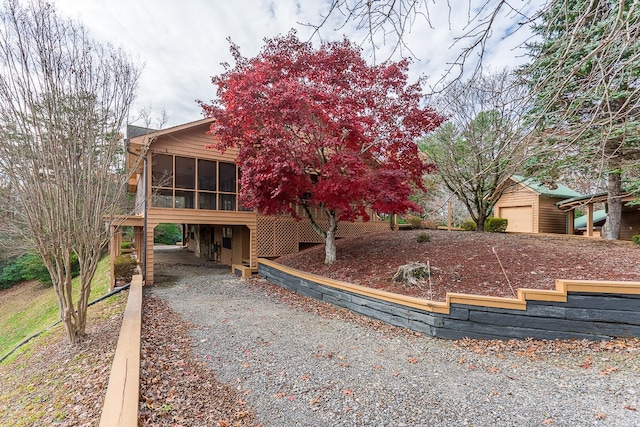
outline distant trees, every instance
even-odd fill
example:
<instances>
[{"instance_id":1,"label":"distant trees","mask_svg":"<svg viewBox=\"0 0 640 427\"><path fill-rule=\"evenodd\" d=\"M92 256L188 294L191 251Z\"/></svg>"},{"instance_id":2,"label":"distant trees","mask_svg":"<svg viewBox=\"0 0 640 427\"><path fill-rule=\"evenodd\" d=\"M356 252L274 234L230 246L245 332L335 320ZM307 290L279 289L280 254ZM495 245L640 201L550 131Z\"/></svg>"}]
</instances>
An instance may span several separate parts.
<instances>
[{"instance_id":1,"label":"distant trees","mask_svg":"<svg viewBox=\"0 0 640 427\"><path fill-rule=\"evenodd\" d=\"M469 214L477 226L477 231L484 231L484 224L505 187L501 184L517 170L524 162L527 152L521 128L526 99L526 89L517 84L507 70L487 75L477 75L468 82L454 81L439 95L436 104L449 118L448 122L419 143L420 149L426 154L428 159L438 166L438 176L446 186L466 207Z\"/></svg>"},{"instance_id":2,"label":"distant trees","mask_svg":"<svg viewBox=\"0 0 640 427\"><path fill-rule=\"evenodd\" d=\"M571 171L580 171L596 180L606 176L608 216L603 235L609 239L618 239L622 207L621 199L624 178L635 177L635 183L629 181L625 186L638 187L638 173L640 169L640 3L631 1L555 0L542 15L540 23L534 29L540 41L529 45L533 62L521 68L520 73L527 81L533 95L534 106L528 118L536 127L537 150L529 165L529 171L552 181Z\"/></svg>"},{"instance_id":3,"label":"distant trees","mask_svg":"<svg viewBox=\"0 0 640 427\"><path fill-rule=\"evenodd\" d=\"M433 169L419 158L415 140L436 128L444 119L432 109L421 105L422 96L420 84L407 84L408 61L368 66L359 49L347 41L322 44L318 49L298 40L294 32L285 36L267 40L258 56L250 59L242 57L237 46L231 46L236 65L212 80L217 86L218 99L211 105L202 103L205 114L216 118L210 130L219 140L215 147L222 150L235 145L239 150L237 161L242 170L241 193L244 204L267 214L288 212L296 216L295 206L302 206L315 231L325 240L325 262L332 263L336 258L335 237L339 221L351 221L359 216L368 221L367 207L386 213L401 212L417 206L408 199L414 186L422 187L422 176ZM314 216L316 207L325 215L321 221Z\"/></svg>"},{"instance_id":4,"label":"distant trees","mask_svg":"<svg viewBox=\"0 0 640 427\"><path fill-rule=\"evenodd\" d=\"M70 342L77 342L85 335L86 315L91 281L102 251L109 239L105 219L114 213L118 205L116 194L124 194L126 179L116 174L117 153L121 148L120 129L126 117L136 89L139 71L123 52L94 42L81 24L60 17L52 5L42 0L34 0L23 6L18 0L8 0L0 11L0 135L0 171L7 184L10 216L23 225L49 271L58 300L61 315ZM74 254L77 258L80 272L80 295L76 303L73 299L71 282Z\"/></svg>"}]
</instances>

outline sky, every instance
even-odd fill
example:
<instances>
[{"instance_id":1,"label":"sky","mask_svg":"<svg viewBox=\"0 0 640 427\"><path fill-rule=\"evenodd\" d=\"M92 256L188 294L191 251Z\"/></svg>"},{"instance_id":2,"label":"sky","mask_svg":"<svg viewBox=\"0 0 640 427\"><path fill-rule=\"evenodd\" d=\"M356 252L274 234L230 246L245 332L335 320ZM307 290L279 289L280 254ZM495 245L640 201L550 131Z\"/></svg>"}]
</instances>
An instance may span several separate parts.
<instances>
[{"instance_id":1,"label":"sky","mask_svg":"<svg viewBox=\"0 0 640 427\"><path fill-rule=\"evenodd\" d=\"M222 62L232 63L228 38L240 47L243 56L252 57L258 54L265 38L283 35L295 28L300 40L311 40L316 46L322 41L341 40L344 36L363 46L363 56L371 63L384 59L399 60L399 53L391 57L390 47L381 41L374 57L370 44L363 43L366 33L358 29L356 23L344 25L338 14L324 25L318 35L306 23L319 23L329 7L328 0L172 0L51 0L61 15L80 20L97 41L123 48L142 68L137 97L130 120L131 124L143 125L139 112L147 109L153 118L165 111L167 120L161 127L169 127L203 118L196 100L209 101L215 98L215 89L210 78L223 72ZM429 6L429 22L423 17L417 17L405 39L413 54L409 77L412 82L423 76L427 77L427 85L435 85L446 73L448 65L459 55L461 44L454 44L454 39L471 30L468 21L478 10L472 8L466 0L424 0ZM525 61L525 51L518 47L531 36L526 27L507 37L522 19L512 13L500 13L487 44L483 64L493 69L516 66ZM514 4L532 13L541 0L514 0ZM485 1L471 0L472 5Z\"/></svg>"}]
</instances>

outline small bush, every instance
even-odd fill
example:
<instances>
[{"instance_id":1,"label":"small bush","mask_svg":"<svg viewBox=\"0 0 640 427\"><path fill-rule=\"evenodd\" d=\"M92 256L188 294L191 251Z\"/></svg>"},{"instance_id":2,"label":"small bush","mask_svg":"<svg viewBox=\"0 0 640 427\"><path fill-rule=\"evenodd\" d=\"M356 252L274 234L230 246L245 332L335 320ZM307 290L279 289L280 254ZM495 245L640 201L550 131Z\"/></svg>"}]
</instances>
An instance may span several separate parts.
<instances>
[{"instance_id":1,"label":"small bush","mask_svg":"<svg viewBox=\"0 0 640 427\"><path fill-rule=\"evenodd\" d=\"M136 261L132 257L128 255L121 255L116 257L114 261L114 274L116 279L121 280L127 283L131 281L136 265Z\"/></svg>"},{"instance_id":2,"label":"small bush","mask_svg":"<svg viewBox=\"0 0 640 427\"><path fill-rule=\"evenodd\" d=\"M422 223L423 228L433 230L437 230L439 225L438 221L434 219L425 219L427 220L423 220Z\"/></svg>"},{"instance_id":3,"label":"small bush","mask_svg":"<svg viewBox=\"0 0 640 427\"><path fill-rule=\"evenodd\" d=\"M461 228L466 231L475 231L477 228L477 224L471 219L466 219L460 226Z\"/></svg>"},{"instance_id":4,"label":"small bush","mask_svg":"<svg viewBox=\"0 0 640 427\"><path fill-rule=\"evenodd\" d=\"M640 245L640 235L633 235L632 238L633 243L639 245Z\"/></svg>"},{"instance_id":5,"label":"small bush","mask_svg":"<svg viewBox=\"0 0 640 427\"><path fill-rule=\"evenodd\" d=\"M508 223L508 219L504 218L491 217L486 219L484 226L484 230L488 232L498 232L502 233L506 231Z\"/></svg>"},{"instance_id":6,"label":"small bush","mask_svg":"<svg viewBox=\"0 0 640 427\"><path fill-rule=\"evenodd\" d=\"M406 222L410 224L412 229L422 229L423 227L422 219L420 216L414 215L407 215L405 218Z\"/></svg>"},{"instance_id":7,"label":"small bush","mask_svg":"<svg viewBox=\"0 0 640 427\"><path fill-rule=\"evenodd\" d=\"M430 242L430 235L426 233L421 233L417 236L416 241L419 243L423 243Z\"/></svg>"},{"instance_id":8,"label":"small bush","mask_svg":"<svg viewBox=\"0 0 640 427\"><path fill-rule=\"evenodd\" d=\"M156 226L154 230L154 243L163 244L174 245L178 242L182 240L182 235L181 230L179 226L175 224L161 223Z\"/></svg>"},{"instance_id":9,"label":"small bush","mask_svg":"<svg viewBox=\"0 0 640 427\"><path fill-rule=\"evenodd\" d=\"M130 242L124 241L126 242L122 242L120 246L121 249L131 249L133 246L131 242Z\"/></svg>"}]
</instances>

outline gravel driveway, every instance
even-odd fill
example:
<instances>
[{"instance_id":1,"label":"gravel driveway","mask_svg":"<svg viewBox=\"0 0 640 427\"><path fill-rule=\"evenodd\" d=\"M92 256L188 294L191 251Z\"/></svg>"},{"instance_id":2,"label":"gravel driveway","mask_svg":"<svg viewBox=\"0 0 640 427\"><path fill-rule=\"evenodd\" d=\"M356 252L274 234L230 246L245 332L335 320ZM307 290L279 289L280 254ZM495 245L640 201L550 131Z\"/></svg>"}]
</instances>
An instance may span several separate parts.
<instances>
[{"instance_id":1,"label":"gravel driveway","mask_svg":"<svg viewBox=\"0 0 640 427\"><path fill-rule=\"evenodd\" d=\"M193 265L165 263L157 256L156 272L159 286L149 289L152 294L165 300L183 319L194 323L194 353L207 362L221 381L231 383L243 392L248 406L256 411L258 421L264 426L558 426L640 426L640 374L638 354L582 351L530 357L524 352L497 352L481 347L462 347L453 342L419 335L373 322L351 320L354 316L329 316L317 314L313 309L324 305L296 296L290 297L304 303L290 304L266 285L256 286L209 264Z\"/></svg>"}]
</instances>

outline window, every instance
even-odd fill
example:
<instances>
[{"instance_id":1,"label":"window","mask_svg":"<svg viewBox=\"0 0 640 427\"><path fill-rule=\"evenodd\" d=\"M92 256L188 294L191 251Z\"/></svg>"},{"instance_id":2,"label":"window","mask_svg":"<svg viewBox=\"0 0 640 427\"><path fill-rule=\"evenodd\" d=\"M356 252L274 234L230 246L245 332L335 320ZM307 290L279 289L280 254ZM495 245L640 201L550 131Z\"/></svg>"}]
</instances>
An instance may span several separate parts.
<instances>
[{"instance_id":1,"label":"window","mask_svg":"<svg viewBox=\"0 0 640 427\"><path fill-rule=\"evenodd\" d=\"M220 181L220 191L225 192L236 192L236 168L234 164L230 163L224 163L220 162L219 166L220 170L219 183Z\"/></svg>"},{"instance_id":2,"label":"window","mask_svg":"<svg viewBox=\"0 0 640 427\"><path fill-rule=\"evenodd\" d=\"M169 188L173 187L173 156L161 154L153 154L152 159L152 186Z\"/></svg>"},{"instance_id":3,"label":"window","mask_svg":"<svg viewBox=\"0 0 640 427\"><path fill-rule=\"evenodd\" d=\"M166 208L216 210L224 210L235 211L242 208L237 206L237 184L239 172L235 164L233 163L177 156L162 153L153 153L151 165L152 191L152 206Z\"/></svg>"},{"instance_id":4,"label":"window","mask_svg":"<svg viewBox=\"0 0 640 427\"><path fill-rule=\"evenodd\" d=\"M232 228L230 227L223 227L223 230L222 247L226 249L232 249Z\"/></svg>"},{"instance_id":5,"label":"window","mask_svg":"<svg viewBox=\"0 0 640 427\"><path fill-rule=\"evenodd\" d=\"M191 189L195 189L195 159L191 158L187 158L175 156L175 188Z\"/></svg>"},{"instance_id":6,"label":"window","mask_svg":"<svg viewBox=\"0 0 640 427\"><path fill-rule=\"evenodd\" d=\"M198 208L206 210L216 210L216 193L207 193L199 192L198 197Z\"/></svg>"},{"instance_id":7,"label":"window","mask_svg":"<svg viewBox=\"0 0 640 427\"><path fill-rule=\"evenodd\" d=\"M198 190L216 191L217 162L213 161L204 160L200 159L198 162Z\"/></svg>"}]
</instances>

